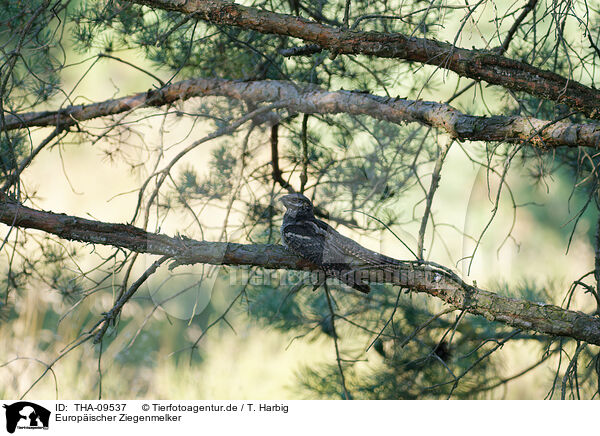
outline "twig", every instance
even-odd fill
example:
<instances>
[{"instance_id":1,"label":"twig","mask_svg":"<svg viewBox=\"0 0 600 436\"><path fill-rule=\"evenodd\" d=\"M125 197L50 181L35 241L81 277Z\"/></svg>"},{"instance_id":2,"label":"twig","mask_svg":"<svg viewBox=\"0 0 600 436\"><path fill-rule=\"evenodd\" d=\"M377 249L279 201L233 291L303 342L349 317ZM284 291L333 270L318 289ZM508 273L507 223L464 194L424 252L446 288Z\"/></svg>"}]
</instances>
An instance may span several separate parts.
<instances>
[{"instance_id":1,"label":"twig","mask_svg":"<svg viewBox=\"0 0 600 436\"><path fill-rule=\"evenodd\" d=\"M502 44L501 49L501 53L506 52L512 40L518 29L527 15L534 9L536 5L538 0L529 0L527 4L524 7L520 15L515 21L509 30Z\"/></svg>"},{"instance_id":2,"label":"twig","mask_svg":"<svg viewBox=\"0 0 600 436\"><path fill-rule=\"evenodd\" d=\"M5 192L9 189L11 185L18 181L21 174L25 169L39 153L43 149L55 138L63 132L64 126L58 125L31 153L21 164L14 174L10 175L0 190Z\"/></svg>"},{"instance_id":3,"label":"twig","mask_svg":"<svg viewBox=\"0 0 600 436\"><path fill-rule=\"evenodd\" d=\"M278 139L278 131L279 123L275 123L271 128L270 145L271 143L271 154L272 176L274 181L280 185L289 192L292 193L296 191L293 188L290 183L283 179L281 170L279 166Z\"/></svg>"},{"instance_id":4,"label":"twig","mask_svg":"<svg viewBox=\"0 0 600 436\"><path fill-rule=\"evenodd\" d=\"M303 154L302 167L302 172L300 176L301 185L300 192L303 193L308 179L308 166L309 162L308 153L308 143L307 136L308 120L309 114L304 114L302 122L302 129L301 133L302 141L302 150Z\"/></svg>"},{"instance_id":5,"label":"twig","mask_svg":"<svg viewBox=\"0 0 600 436\"><path fill-rule=\"evenodd\" d=\"M423 329L442 316L456 310L455 308L449 308L436 314L431 317L425 322L418 327L398 345L401 349L407 344Z\"/></svg>"},{"instance_id":6,"label":"twig","mask_svg":"<svg viewBox=\"0 0 600 436\"><path fill-rule=\"evenodd\" d=\"M99 53L98 56L100 58L107 58L115 60L131 67L139 71L144 73L153 78L159 82L161 86L165 86L165 82L155 75L149 71L146 70L132 63L117 57L104 53Z\"/></svg>"},{"instance_id":7,"label":"twig","mask_svg":"<svg viewBox=\"0 0 600 436\"><path fill-rule=\"evenodd\" d=\"M400 297L402 293L402 288L400 288L396 300L392 313L383 327L380 331L375 338L367 348L364 352L368 352L369 350L379 338L393 319L398 307Z\"/></svg>"},{"instance_id":8,"label":"twig","mask_svg":"<svg viewBox=\"0 0 600 436\"><path fill-rule=\"evenodd\" d=\"M571 359L566 371L562 379L561 392L561 400L565 400L566 394L566 388L567 380L571 377L572 373L574 374L576 370L577 366L578 357L581 352L586 348L588 344L584 342L584 344L577 340L577 347L575 353Z\"/></svg>"},{"instance_id":9,"label":"twig","mask_svg":"<svg viewBox=\"0 0 600 436\"><path fill-rule=\"evenodd\" d=\"M336 355L336 359L341 379L341 383L344 395L344 399L348 400L352 399L347 389L343 369L342 367L340 353L338 343L338 336L335 327L335 314L331 300L330 292L327 285L326 281L323 281L323 285L325 289L325 293L330 313L332 326L332 333L335 349Z\"/></svg>"},{"instance_id":10,"label":"twig","mask_svg":"<svg viewBox=\"0 0 600 436\"><path fill-rule=\"evenodd\" d=\"M441 176L441 172L444 161L452 143L441 146L438 150L438 155L433 172L431 176L431 182L429 190L426 196L426 203L418 234L417 255L418 259L423 259L423 248L428 219L431 213L431 209L433 198L438 187Z\"/></svg>"},{"instance_id":11,"label":"twig","mask_svg":"<svg viewBox=\"0 0 600 436\"><path fill-rule=\"evenodd\" d=\"M349 25L349 19L351 3L351 0L346 0L345 5L344 11L343 24L342 28L344 29L348 29Z\"/></svg>"},{"instance_id":12,"label":"twig","mask_svg":"<svg viewBox=\"0 0 600 436\"><path fill-rule=\"evenodd\" d=\"M94 337L94 343L98 343L102 341L103 337L107 330L110 324L112 324L124 306L146 280L157 270L160 265L170 258L170 256L163 256L157 260L139 277L137 281L132 284L128 291L124 294L120 298L109 312L105 313L103 319L91 330L95 330L96 327L100 326L99 330Z\"/></svg>"}]
</instances>

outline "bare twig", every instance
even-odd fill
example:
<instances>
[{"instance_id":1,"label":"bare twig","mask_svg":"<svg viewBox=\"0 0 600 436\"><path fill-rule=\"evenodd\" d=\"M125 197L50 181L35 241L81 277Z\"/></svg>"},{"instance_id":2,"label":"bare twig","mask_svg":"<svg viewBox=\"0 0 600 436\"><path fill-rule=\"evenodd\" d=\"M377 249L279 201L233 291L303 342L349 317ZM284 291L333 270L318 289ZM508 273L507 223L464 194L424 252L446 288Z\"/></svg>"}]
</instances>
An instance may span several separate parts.
<instances>
[{"instance_id":1,"label":"bare twig","mask_svg":"<svg viewBox=\"0 0 600 436\"><path fill-rule=\"evenodd\" d=\"M538 0L529 0L527 4L524 6L522 11L509 30L502 44L501 49L502 53L506 52L512 40L518 29L521 25L526 16L536 7Z\"/></svg>"},{"instance_id":2,"label":"bare twig","mask_svg":"<svg viewBox=\"0 0 600 436\"><path fill-rule=\"evenodd\" d=\"M566 388L567 382L570 378L575 377L579 354L587 347L588 343L580 343L578 340L576 350L573 356L570 361L566 371L562 379L561 390L561 399L565 401L566 395Z\"/></svg>"},{"instance_id":3,"label":"bare twig","mask_svg":"<svg viewBox=\"0 0 600 436\"><path fill-rule=\"evenodd\" d=\"M331 300L331 296L326 281L323 281L323 285L325 289L325 293L330 314L331 320L331 326L336 355L336 359L341 380L342 390L343 388L344 399L348 400L352 399L349 393L347 388L343 369L342 364L342 360L340 354L338 343L338 336L335 327L335 320L336 314L335 314Z\"/></svg>"},{"instance_id":4,"label":"bare twig","mask_svg":"<svg viewBox=\"0 0 600 436\"><path fill-rule=\"evenodd\" d=\"M284 179L283 179L281 170L279 166L278 136L278 129L279 125L278 123L271 126L271 135L270 139L271 149L271 156L272 174L273 180L286 190L291 193L295 192L292 186Z\"/></svg>"},{"instance_id":5,"label":"bare twig","mask_svg":"<svg viewBox=\"0 0 600 436\"><path fill-rule=\"evenodd\" d=\"M302 171L300 177L301 184L300 191L301 193L304 192L305 187L308 180L308 165L309 165L307 132L308 128L308 119L309 115L305 114L302 121L302 129L301 133L302 141Z\"/></svg>"},{"instance_id":6,"label":"bare twig","mask_svg":"<svg viewBox=\"0 0 600 436\"><path fill-rule=\"evenodd\" d=\"M93 331L99 327L97 332L94 337L94 343L98 343L102 341L104 335L110 325L114 322L124 306L140 287L158 268L158 267L171 257L169 256L163 256L154 262L131 286L114 305L111 310L104 314L103 319L91 330Z\"/></svg>"},{"instance_id":7,"label":"bare twig","mask_svg":"<svg viewBox=\"0 0 600 436\"><path fill-rule=\"evenodd\" d=\"M417 255L419 259L423 259L423 247L428 219L431 213L431 209L433 198L438 187L441 176L442 167L446 156L451 145L451 143L438 147L438 156L431 177L431 182L429 190L426 196L426 203L418 235Z\"/></svg>"}]
</instances>

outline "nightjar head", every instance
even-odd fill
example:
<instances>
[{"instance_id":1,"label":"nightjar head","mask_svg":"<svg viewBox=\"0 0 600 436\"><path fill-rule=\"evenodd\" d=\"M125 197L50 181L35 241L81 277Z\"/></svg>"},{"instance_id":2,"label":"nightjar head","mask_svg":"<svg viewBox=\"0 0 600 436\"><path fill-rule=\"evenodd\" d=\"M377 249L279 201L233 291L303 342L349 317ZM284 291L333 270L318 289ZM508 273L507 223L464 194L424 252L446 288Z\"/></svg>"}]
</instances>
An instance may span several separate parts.
<instances>
[{"instance_id":1,"label":"nightjar head","mask_svg":"<svg viewBox=\"0 0 600 436\"><path fill-rule=\"evenodd\" d=\"M311 202L307 197L302 194L298 193L294 193L292 194L288 194L281 197L280 200L284 205L287 209L286 215L290 215L296 217L310 217L314 216L313 206Z\"/></svg>"}]
</instances>

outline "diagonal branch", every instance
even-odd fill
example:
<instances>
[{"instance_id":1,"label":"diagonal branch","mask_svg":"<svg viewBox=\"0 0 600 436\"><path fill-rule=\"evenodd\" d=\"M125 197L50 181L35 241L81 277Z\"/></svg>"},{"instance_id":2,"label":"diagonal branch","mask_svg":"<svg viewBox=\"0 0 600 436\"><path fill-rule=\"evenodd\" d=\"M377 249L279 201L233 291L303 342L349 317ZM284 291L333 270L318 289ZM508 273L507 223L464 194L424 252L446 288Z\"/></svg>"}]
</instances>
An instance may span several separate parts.
<instances>
[{"instance_id":1,"label":"diagonal branch","mask_svg":"<svg viewBox=\"0 0 600 436\"><path fill-rule=\"evenodd\" d=\"M520 14L511 27L508 32L501 46L502 53L507 51L512 40L517 31L521 25L526 16L536 7L538 0L529 0L527 4L523 8Z\"/></svg>"},{"instance_id":2,"label":"diagonal branch","mask_svg":"<svg viewBox=\"0 0 600 436\"><path fill-rule=\"evenodd\" d=\"M598 148L600 144L600 123L574 123L567 121L549 121L531 117L511 116L476 116L464 114L448 104L426 101L384 97L366 93L347 91L330 91L307 84L296 84L285 81L253 81L247 82L219 79L209 79L197 78L174 83L157 90L140 93L88 105L69 106L59 111L32 112L6 116L2 127L7 130L37 126L69 126L85 120L122 113L137 108L161 106L175 101L206 96L222 96L232 99L248 101L258 104L265 102L280 103L291 112L303 113L364 115L394 123L416 122L439 129L460 140L483 141L499 141L509 143L528 143L544 151L550 148L584 146Z\"/></svg>"},{"instance_id":3,"label":"diagonal branch","mask_svg":"<svg viewBox=\"0 0 600 436\"><path fill-rule=\"evenodd\" d=\"M572 109L592 118L600 118L599 101L600 91L547 70L540 69L529 64L502 56L495 51L460 48L452 44L431 39L413 37L398 33L365 32L353 31L322 24L303 18L244 6L224 0L128 0L129 2L187 14L194 14L199 18L214 24L236 26L266 34L273 34L298 38L308 43L316 44L336 54L360 54L384 58L394 58L423 63L453 71L460 76L501 86L514 91L522 91L534 96L567 105Z\"/></svg>"},{"instance_id":4,"label":"diagonal branch","mask_svg":"<svg viewBox=\"0 0 600 436\"><path fill-rule=\"evenodd\" d=\"M150 233L130 225L106 223L68 215L32 209L10 199L0 192L0 222L8 225L39 230L67 239L94 244L109 245L134 251L172 257L175 261L174 266L191 263L205 263L217 265L249 265L272 269L318 270L317 266L294 255L281 246L275 245L225 243L175 238L160 234ZM392 274L383 274L379 271L367 271L367 280L389 283L432 295L461 310L522 329L532 330L547 335L569 337L600 346L600 318L580 312L566 310L556 306L515 299L500 295L466 284L454 275L447 273L447 269L431 262L401 262Z\"/></svg>"},{"instance_id":5,"label":"diagonal branch","mask_svg":"<svg viewBox=\"0 0 600 436\"><path fill-rule=\"evenodd\" d=\"M105 314L103 318L92 330L98 329L94 337L94 343L99 343L103 338L110 325L114 322L124 306L131 298L135 294L139 288L151 275L155 273L159 266L168 260L169 256L165 255L153 263L131 286L117 301L111 310Z\"/></svg>"}]
</instances>

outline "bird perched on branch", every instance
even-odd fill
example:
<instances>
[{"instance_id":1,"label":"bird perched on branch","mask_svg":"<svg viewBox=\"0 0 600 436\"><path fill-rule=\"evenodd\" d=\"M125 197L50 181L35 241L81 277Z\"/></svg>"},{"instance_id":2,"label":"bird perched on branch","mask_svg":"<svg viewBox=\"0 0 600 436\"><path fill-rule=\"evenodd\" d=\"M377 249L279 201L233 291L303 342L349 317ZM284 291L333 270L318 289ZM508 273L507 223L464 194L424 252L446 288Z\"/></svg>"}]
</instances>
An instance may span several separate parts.
<instances>
[{"instance_id":1,"label":"bird perched on branch","mask_svg":"<svg viewBox=\"0 0 600 436\"><path fill-rule=\"evenodd\" d=\"M281 230L282 241L285 247L301 257L321 267L327 276L336 278L351 287L363 293L369 293L370 289L369 285L362 280L359 272L364 270L365 266L374 266L380 268L401 266L402 262L367 249L351 239L342 235L325 222L315 218L312 202L305 196L298 193L281 196L281 201L287 209L283 219Z\"/></svg>"}]
</instances>

